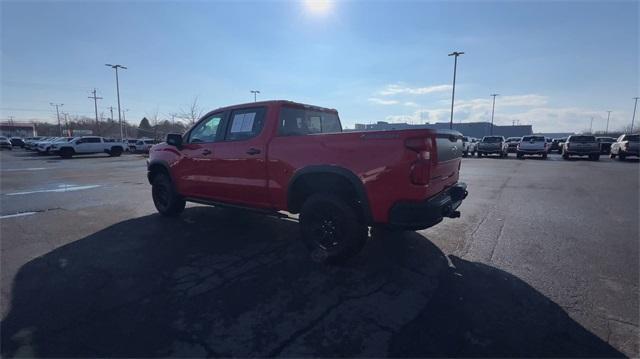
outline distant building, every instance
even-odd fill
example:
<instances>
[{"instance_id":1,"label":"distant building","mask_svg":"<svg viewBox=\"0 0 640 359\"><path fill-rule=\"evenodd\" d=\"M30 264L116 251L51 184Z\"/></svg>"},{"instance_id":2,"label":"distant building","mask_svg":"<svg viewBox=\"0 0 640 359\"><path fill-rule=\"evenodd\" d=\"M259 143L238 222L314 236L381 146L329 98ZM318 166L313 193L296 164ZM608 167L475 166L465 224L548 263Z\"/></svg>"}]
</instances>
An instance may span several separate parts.
<instances>
[{"instance_id":1,"label":"distant building","mask_svg":"<svg viewBox=\"0 0 640 359\"><path fill-rule=\"evenodd\" d=\"M449 129L449 122L429 124L390 123L384 121L380 121L374 124L356 124L354 129L361 131L390 130L414 129L421 128L444 129ZM458 131L467 136L480 138L491 135L491 123L487 122L471 122L469 123L453 123L453 129ZM531 125L523 125L505 126L493 125L493 135L508 137L518 137L532 134L533 130Z\"/></svg>"},{"instance_id":2,"label":"distant building","mask_svg":"<svg viewBox=\"0 0 640 359\"><path fill-rule=\"evenodd\" d=\"M36 136L35 126L33 123L13 121L4 121L0 123L0 135L8 137L31 137Z\"/></svg>"}]
</instances>

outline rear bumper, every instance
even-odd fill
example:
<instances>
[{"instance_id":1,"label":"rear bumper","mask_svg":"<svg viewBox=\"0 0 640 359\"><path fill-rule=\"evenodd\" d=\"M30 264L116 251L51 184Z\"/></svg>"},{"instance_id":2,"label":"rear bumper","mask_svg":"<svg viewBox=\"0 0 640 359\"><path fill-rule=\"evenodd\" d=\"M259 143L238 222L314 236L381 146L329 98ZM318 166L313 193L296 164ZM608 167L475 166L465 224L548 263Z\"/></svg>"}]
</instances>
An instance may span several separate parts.
<instances>
[{"instance_id":1,"label":"rear bumper","mask_svg":"<svg viewBox=\"0 0 640 359\"><path fill-rule=\"evenodd\" d=\"M548 153L547 151L542 149L534 150L521 149L517 151L519 152L517 153L524 155L543 155Z\"/></svg>"},{"instance_id":2,"label":"rear bumper","mask_svg":"<svg viewBox=\"0 0 640 359\"><path fill-rule=\"evenodd\" d=\"M459 217L459 212L456 211L468 194L466 183L457 183L457 184L445 190L436 196L424 201L418 202L401 201L394 204L390 211L389 223L392 227L415 230L428 228L441 222L444 217L455 218Z\"/></svg>"},{"instance_id":3,"label":"rear bumper","mask_svg":"<svg viewBox=\"0 0 640 359\"><path fill-rule=\"evenodd\" d=\"M598 155L600 154L600 150L595 150L591 151L564 151L564 154L571 156L581 156Z\"/></svg>"}]
</instances>

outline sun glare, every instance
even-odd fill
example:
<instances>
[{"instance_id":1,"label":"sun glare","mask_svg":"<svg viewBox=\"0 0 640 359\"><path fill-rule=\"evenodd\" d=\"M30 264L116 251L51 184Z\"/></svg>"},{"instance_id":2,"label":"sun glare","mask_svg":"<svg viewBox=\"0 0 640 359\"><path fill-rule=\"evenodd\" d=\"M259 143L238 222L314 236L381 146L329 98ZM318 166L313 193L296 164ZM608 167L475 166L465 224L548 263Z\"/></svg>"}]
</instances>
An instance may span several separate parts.
<instances>
[{"instance_id":1,"label":"sun glare","mask_svg":"<svg viewBox=\"0 0 640 359\"><path fill-rule=\"evenodd\" d=\"M304 3L306 8L310 13L315 14L322 15L328 13L332 9L333 5L333 1L329 0L305 0Z\"/></svg>"}]
</instances>

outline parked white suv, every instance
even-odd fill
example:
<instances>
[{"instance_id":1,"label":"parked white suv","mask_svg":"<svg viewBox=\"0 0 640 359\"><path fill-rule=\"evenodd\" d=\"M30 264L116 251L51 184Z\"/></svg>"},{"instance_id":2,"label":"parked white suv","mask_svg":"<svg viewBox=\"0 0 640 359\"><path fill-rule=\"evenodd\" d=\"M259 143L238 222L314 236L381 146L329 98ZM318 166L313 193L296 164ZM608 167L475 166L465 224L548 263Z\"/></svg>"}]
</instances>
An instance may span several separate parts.
<instances>
[{"instance_id":1,"label":"parked white suv","mask_svg":"<svg viewBox=\"0 0 640 359\"><path fill-rule=\"evenodd\" d=\"M104 138L96 136L85 136L81 137L78 137L66 143L54 143L50 151L55 152L64 158L71 158L73 155L82 154L106 153L110 156L120 156L124 151L124 145L120 142L107 142Z\"/></svg>"},{"instance_id":2,"label":"parked white suv","mask_svg":"<svg viewBox=\"0 0 640 359\"><path fill-rule=\"evenodd\" d=\"M463 136L462 140L463 144L463 156L466 157L470 154L472 155L470 156L474 156L476 151L476 143L474 138L466 136Z\"/></svg>"},{"instance_id":3,"label":"parked white suv","mask_svg":"<svg viewBox=\"0 0 640 359\"><path fill-rule=\"evenodd\" d=\"M517 158L522 158L526 155L541 155L543 159L546 159L548 154L549 148L549 144L544 136L537 136L534 135L530 136L523 136L517 146Z\"/></svg>"}]
</instances>

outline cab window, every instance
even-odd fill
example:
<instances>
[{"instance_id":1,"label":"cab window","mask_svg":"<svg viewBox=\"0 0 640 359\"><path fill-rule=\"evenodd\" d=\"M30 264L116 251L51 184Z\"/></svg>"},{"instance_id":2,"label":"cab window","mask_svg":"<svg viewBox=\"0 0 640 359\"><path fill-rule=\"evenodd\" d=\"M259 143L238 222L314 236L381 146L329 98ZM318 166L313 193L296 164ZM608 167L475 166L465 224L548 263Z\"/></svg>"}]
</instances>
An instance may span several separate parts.
<instances>
[{"instance_id":1,"label":"cab window","mask_svg":"<svg viewBox=\"0 0 640 359\"><path fill-rule=\"evenodd\" d=\"M264 122L264 117L265 109L261 107L259 108L255 108L236 110L232 112L227 127L227 132L225 138L226 141L233 141L246 140L257 136L262 130Z\"/></svg>"},{"instance_id":2,"label":"cab window","mask_svg":"<svg viewBox=\"0 0 640 359\"><path fill-rule=\"evenodd\" d=\"M191 131L189 137L188 143L206 143L215 142L219 127L222 120L223 114L219 113L220 114L214 114L203 120L198 123Z\"/></svg>"}]
</instances>

